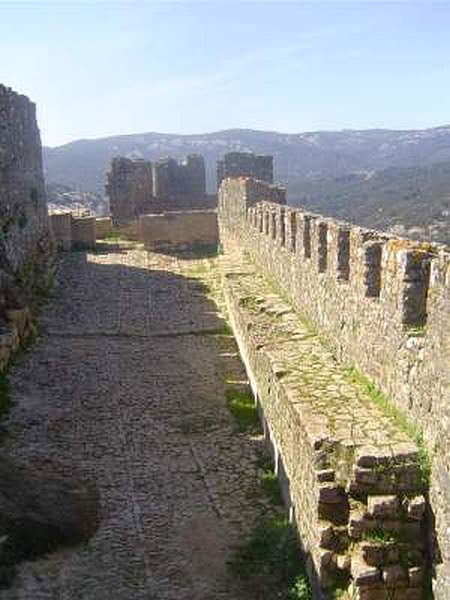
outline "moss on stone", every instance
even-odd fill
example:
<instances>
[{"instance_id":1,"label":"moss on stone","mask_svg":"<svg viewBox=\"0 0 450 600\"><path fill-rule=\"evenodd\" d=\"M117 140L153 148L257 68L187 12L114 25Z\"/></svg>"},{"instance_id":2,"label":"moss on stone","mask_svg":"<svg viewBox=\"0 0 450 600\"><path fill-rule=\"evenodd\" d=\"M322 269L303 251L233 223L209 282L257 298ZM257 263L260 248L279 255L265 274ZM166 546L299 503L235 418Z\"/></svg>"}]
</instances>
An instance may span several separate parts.
<instances>
[{"instance_id":1,"label":"moss on stone","mask_svg":"<svg viewBox=\"0 0 450 600\"><path fill-rule=\"evenodd\" d=\"M395 426L408 435L413 442L417 445L419 454L419 465L421 481L417 483L428 489L431 473L431 459L426 446L423 434L408 418L404 413L391 403L374 382L364 375L354 366L351 366L346 369L346 374L348 379L352 384L360 386L365 392L372 402L382 410L385 415L389 417Z\"/></svg>"}]
</instances>

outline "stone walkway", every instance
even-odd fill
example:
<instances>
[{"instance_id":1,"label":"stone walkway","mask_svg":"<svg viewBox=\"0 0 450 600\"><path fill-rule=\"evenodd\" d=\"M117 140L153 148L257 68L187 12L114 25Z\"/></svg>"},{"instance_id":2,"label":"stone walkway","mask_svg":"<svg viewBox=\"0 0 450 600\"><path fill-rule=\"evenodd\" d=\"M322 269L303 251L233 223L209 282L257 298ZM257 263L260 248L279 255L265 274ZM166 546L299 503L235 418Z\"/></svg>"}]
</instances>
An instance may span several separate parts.
<instances>
[{"instance_id":1,"label":"stone walkway","mask_svg":"<svg viewBox=\"0 0 450 600\"><path fill-rule=\"evenodd\" d=\"M146 253L131 244L110 245L96 254L73 253L66 256L50 303L43 314L40 338L11 376L14 404L7 426L10 433L5 450L15 456L50 456L59 462L61 471L82 473L96 481L101 500L101 527L87 545L60 551L44 559L22 564L12 588L0 592L4 600L193 600L249 598L229 574L226 565L231 549L240 541L263 508L264 500L247 500L258 479L254 463L261 450L262 439L237 433L225 402L225 381L240 381L245 377L232 338L222 335L224 324L215 304L206 296L202 281L210 273L208 260L189 260Z\"/></svg>"}]
</instances>

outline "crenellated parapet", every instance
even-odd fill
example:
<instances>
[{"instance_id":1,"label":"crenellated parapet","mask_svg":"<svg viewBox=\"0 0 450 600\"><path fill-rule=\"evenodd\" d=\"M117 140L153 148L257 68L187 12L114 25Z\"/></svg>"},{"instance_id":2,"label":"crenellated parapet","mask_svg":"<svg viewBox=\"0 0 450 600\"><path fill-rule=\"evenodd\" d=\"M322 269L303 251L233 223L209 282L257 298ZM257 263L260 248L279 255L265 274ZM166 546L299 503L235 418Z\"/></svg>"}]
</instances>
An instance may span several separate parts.
<instances>
[{"instance_id":1,"label":"crenellated parapet","mask_svg":"<svg viewBox=\"0 0 450 600\"><path fill-rule=\"evenodd\" d=\"M337 360L358 370L378 387L391 405L417 430L423 432L432 464L429 497L436 537L432 543L436 572L435 590L437 597L448 598L442 590L450 590L450 401L450 255L447 247L401 239L286 206L281 200L284 190L274 191L274 186L248 179L228 179L223 182L219 192L219 222L221 241L226 250L239 250L248 253L257 269L266 275L298 312L310 322L327 342Z\"/></svg>"}]
</instances>

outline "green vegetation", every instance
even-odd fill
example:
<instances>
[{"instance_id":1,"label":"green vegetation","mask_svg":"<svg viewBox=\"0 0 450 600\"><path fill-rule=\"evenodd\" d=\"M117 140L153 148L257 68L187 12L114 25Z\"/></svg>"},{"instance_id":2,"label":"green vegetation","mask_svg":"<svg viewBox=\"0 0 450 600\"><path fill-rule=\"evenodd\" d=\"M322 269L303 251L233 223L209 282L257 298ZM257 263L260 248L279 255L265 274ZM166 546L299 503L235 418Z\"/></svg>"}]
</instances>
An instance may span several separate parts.
<instances>
[{"instance_id":1,"label":"green vegetation","mask_svg":"<svg viewBox=\"0 0 450 600\"><path fill-rule=\"evenodd\" d=\"M251 311L258 311L259 307L259 303L258 303L256 298L252 296L246 296L248 297L244 297L239 300L239 305Z\"/></svg>"},{"instance_id":2,"label":"green vegetation","mask_svg":"<svg viewBox=\"0 0 450 600\"><path fill-rule=\"evenodd\" d=\"M259 422L257 410L251 392L248 390L236 387L229 387L226 391L226 396L228 407L231 413L236 420L239 431L243 432L256 431L259 426Z\"/></svg>"},{"instance_id":3,"label":"green vegetation","mask_svg":"<svg viewBox=\"0 0 450 600\"><path fill-rule=\"evenodd\" d=\"M415 325L417 326L412 326L408 327L406 331L407 331L408 335L412 337L424 337L426 333L426 326L424 325Z\"/></svg>"},{"instance_id":4,"label":"green vegetation","mask_svg":"<svg viewBox=\"0 0 450 600\"><path fill-rule=\"evenodd\" d=\"M369 178L366 173L359 174L355 173L331 178L323 178L312 181L304 181L289 187L292 204L311 209L320 213L376 229L387 229L396 225L400 227L400 233L409 235L408 228L415 228L414 234L422 239L450 242L449 229L449 210L450 202L448 192L450 177L450 162L439 162L424 166L393 168L374 171Z\"/></svg>"},{"instance_id":5,"label":"green vegetation","mask_svg":"<svg viewBox=\"0 0 450 600\"><path fill-rule=\"evenodd\" d=\"M419 465L421 473L421 483L425 488L428 487L431 473L431 461L422 433L414 424L410 422L406 415L391 403L376 385L356 368L352 366L347 368L346 372L348 380L353 384L361 387L375 404L390 418L397 427L405 433L417 444L419 451Z\"/></svg>"},{"instance_id":6,"label":"green vegetation","mask_svg":"<svg viewBox=\"0 0 450 600\"><path fill-rule=\"evenodd\" d=\"M384 544L391 543L396 541L392 534L378 527L364 534L364 540L376 542Z\"/></svg>"},{"instance_id":7,"label":"green vegetation","mask_svg":"<svg viewBox=\"0 0 450 600\"><path fill-rule=\"evenodd\" d=\"M283 506L283 500L277 476L275 474L271 458L265 453L256 463L257 468L262 471L261 480L261 490L267 498L268 497L273 505L279 506Z\"/></svg>"},{"instance_id":8,"label":"green vegetation","mask_svg":"<svg viewBox=\"0 0 450 600\"><path fill-rule=\"evenodd\" d=\"M211 330L211 334L216 335L227 337L233 337L233 332L231 328L228 324L228 323L224 322L220 327L215 328Z\"/></svg>"},{"instance_id":9,"label":"green vegetation","mask_svg":"<svg viewBox=\"0 0 450 600\"><path fill-rule=\"evenodd\" d=\"M288 592L288 600L310 600L312 596L308 578L306 572L303 572L296 576Z\"/></svg>"},{"instance_id":10,"label":"green vegetation","mask_svg":"<svg viewBox=\"0 0 450 600\"><path fill-rule=\"evenodd\" d=\"M344 596L347 592L347 589L345 588L338 587L332 591L331 596L332 600L339 600L344 597Z\"/></svg>"},{"instance_id":11,"label":"green vegetation","mask_svg":"<svg viewBox=\"0 0 450 600\"><path fill-rule=\"evenodd\" d=\"M126 237L121 233L117 231L111 231L109 234L105 235L102 239L106 241L118 242L121 241L126 241Z\"/></svg>"},{"instance_id":12,"label":"green vegetation","mask_svg":"<svg viewBox=\"0 0 450 600\"><path fill-rule=\"evenodd\" d=\"M275 593L271 596L286 600L309 600L312 596L295 532L285 517L278 516L259 520L248 538L235 552L229 564L231 572L236 576L249 581L254 586L260 585L263 590L274 589Z\"/></svg>"}]
</instances>

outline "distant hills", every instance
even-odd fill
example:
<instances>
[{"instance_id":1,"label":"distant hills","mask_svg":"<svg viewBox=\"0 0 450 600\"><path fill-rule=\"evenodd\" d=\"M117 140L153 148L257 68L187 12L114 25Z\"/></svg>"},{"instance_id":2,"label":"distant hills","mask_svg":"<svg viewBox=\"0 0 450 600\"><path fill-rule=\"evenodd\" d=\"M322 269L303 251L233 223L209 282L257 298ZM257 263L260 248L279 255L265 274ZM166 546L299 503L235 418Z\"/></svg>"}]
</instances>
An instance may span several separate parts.
<instances>
[{"instance_id":1,"label":"distant hills","mask_svg":"<svg viewBox=\"0 0 450 600\"><path fill-rule=\"evenodd\" d=\"M207 184L209 191L215 191L215 167L217 158L232 149L274 155L275 175L277 181L288 186L289 202L295 204L305 204L321 211L372 226L388 228L396 225L430 227L444 219L446 225L439 225L437 230L448 228L448 219L441 214L447 210L449 184L448 169L450 162L450 125L422 130L352 130L290 134L242 129L233 129L208 134L184 135L151 133L117 136L99 139L75 141L55 148L43 148L47 182L65 185L74 190L103 195L105 173L112 157L118 155L151 159L167 155L178 157L195 152L204 155L207 168Z\"/></svg>"},{"instance_id":2,"label":"distant hills","mask_svg":"<svg viewBox=\"0 0 450 600\"><path fill-rule=\"evenodd\" d=\"M361 174L351 174L333 178L326 178L316 181L305 181L293 186L291 204L308 208L313 211L372 228L390 231L397 234L415 238L442 242L450 245L450 161L427 166L400 168L395 167Z\"/></svg>"}]
</instances>

